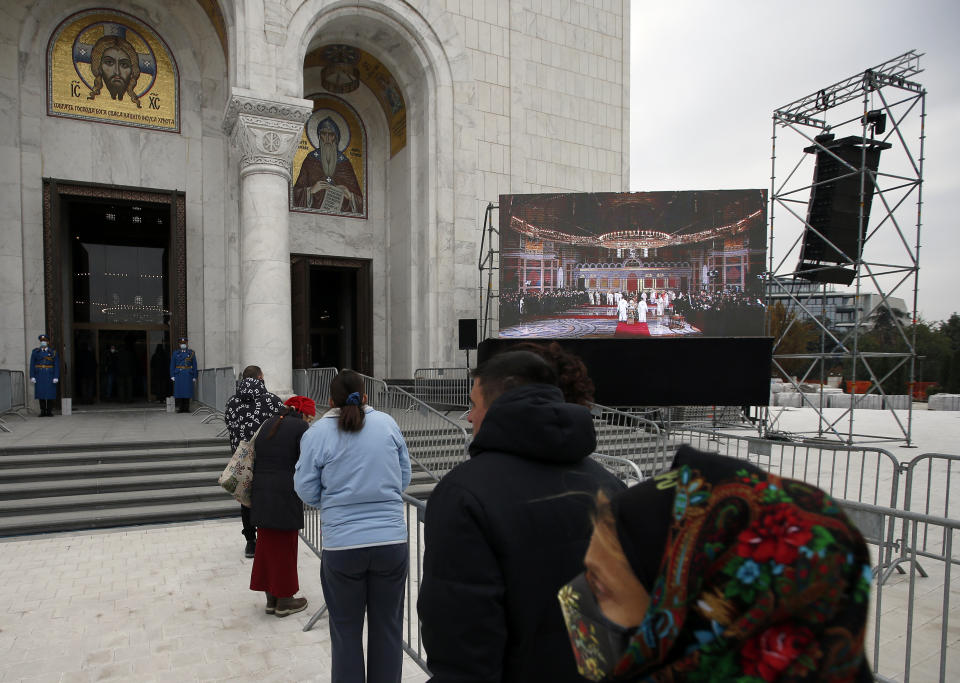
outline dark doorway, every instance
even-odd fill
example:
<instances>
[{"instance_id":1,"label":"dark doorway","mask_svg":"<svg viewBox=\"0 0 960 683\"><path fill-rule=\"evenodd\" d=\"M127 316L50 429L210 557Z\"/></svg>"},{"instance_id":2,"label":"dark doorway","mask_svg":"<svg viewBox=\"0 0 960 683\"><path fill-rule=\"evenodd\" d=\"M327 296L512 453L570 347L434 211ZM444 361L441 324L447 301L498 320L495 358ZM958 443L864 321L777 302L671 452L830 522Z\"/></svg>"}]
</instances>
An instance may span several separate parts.
<instances>
[{"instance_id":1,"label":"dark doorway","mask_svg":"<svg viewBox=\"0 0 960 683\"><path fill-rule=\"evenodd\" d=\"M73 336L72 375L75 399L80 404L103 402L132 403L163 399L169 387L168 368L160 368L156 359L165 355L169 363L169 311L170 216L169 206L146 202L100 201L87 198L64 198L61 212L69 240L69 296Z\"/></svg>"},{"instance_id":2,"label":"dark doorway","mask_svg":"<svg viewBox=\"0 0 960 683\"><path fill-rule=\"evenodd\" d=\"M159 360L168 352L170 337L186 333L186 209L184 192L83 183L44 178L43 188L45 320L54 345L61 353L61 392L79 404L110 400L161 400L169 391L168 368L159 373ZM115 371L109 391L106 382L105 354L111 344L124 353L123 364L131 378L119 385Z\"/></svg>"},{"instance_id":3,"label":"dark doorway","mask_svg":"<svg viewBox=\"0 0 960 683\"><path fill-rule=\"evenodd\" d=\"M293 340L293 359L295 368L325 367L350 368L366 374L372 372L372 310L370 298L370 262L366 260L300 256L294 256L292 264Z\"/></svg>"}]
</instances>

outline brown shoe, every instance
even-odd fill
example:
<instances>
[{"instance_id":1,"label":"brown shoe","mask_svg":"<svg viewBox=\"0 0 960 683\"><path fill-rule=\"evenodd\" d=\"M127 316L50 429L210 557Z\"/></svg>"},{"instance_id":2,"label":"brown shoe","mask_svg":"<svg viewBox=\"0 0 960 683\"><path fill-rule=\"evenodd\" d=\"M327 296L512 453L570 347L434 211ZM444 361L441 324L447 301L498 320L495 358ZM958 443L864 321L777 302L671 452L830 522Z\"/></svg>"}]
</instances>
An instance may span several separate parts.
<instances>
[{"instance_id":1,"label":"brown shoe","mask_svg":"<svg viewBox=\"0 0 960 683\"><path fill-rule=\"evenodd\" d=\"M276 598L275 612L276 617L284 617L297 612L303 611L307 606L308 602L306 598L285 597Z\"/></svg>"},{"instance_id":2,"label":"brown shoe","mask_svg":"<svg viewBox=\"0 0 960 683\"><path fill-rule=\"evenodd\" d=\"M277 603L277 597L265 592L266 598L265 614L274 614Z\"/></svg>"}]
</instances>

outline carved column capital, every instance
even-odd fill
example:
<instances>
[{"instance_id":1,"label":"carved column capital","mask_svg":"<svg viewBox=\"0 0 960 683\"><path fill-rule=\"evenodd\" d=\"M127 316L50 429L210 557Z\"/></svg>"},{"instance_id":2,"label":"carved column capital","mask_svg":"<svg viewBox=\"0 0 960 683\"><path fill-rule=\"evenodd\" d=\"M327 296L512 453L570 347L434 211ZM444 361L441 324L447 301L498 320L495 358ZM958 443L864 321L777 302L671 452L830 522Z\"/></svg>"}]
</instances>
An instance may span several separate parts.
<instances>
[{"instance_id":1,"label":"carved column capital","mask_svg":"<svg viewBox=\"0 0 960 683\"><path fill-rule=\"evenodd\" d=\"M293 98L267 100L255 97L245 91L234 89L224 112L223 131L230 136L241 152L240 165L241 177L251 173L275 173L290 181L292 161L304 124L312 112L312 101Z\"/></svg>"}]
</instances>

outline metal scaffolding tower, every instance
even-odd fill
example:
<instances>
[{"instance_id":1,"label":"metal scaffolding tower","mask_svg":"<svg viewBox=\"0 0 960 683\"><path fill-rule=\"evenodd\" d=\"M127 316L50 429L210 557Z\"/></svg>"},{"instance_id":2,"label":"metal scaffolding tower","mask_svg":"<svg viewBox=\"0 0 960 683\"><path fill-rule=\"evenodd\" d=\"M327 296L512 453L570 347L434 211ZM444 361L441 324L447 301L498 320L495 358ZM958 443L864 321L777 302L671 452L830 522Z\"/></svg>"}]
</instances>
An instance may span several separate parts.
<instances>
[{"instance_id":1,"label":"metal scaffolding tower","mask_svg":"<svg viewBox=\"0 0 960 683\"><path fill-rule=\"evenodd\" d=\"M494 319L499 320L499 270L500 266L499 237L499 231L494 225L494 214L498 209L498 205L490 202L485 210L478 266L480 281L478 289L480 299L479 304L481 315L481 330L480 341L487 339L492 330ZM486 284L484 284L484 275L486 271ZM497 309L491 310L496 303Z\"/></svg>"},{"instance_id":2,"label":"metal scaffolding tower","mask_svg":"<svg viewBox=\"0 0 960 683\"><path fill-rule=\"evenodd\" d=\"M855 414L867 406L880 407L891 416L901 434L892 439L911 447L912 398L916 357L916 332L925 127L925 88L910 79L920 72L918 52L911 51L788 104L773 111L769 237L768 305L776 294L789 305L778 329L773 329L774 313L768 307L769 332L775 337L773 359L775 369L798 389L807 381L820 382L819 392L801 393L803 404L816 408L819 418L817 437L847 442L891 438L855 432ZM815 194L832 182L852 178L859 183L859 207L854 205L856 235L845 235L853 245L845 248L828 223L812 220ZM849 381L869 380L868 393L834 398L823 391L829 371L840 366ZM847 317L842 328L838 319L829 319L827 303L827 282L853 284L849 308L836 314ZM886 393L882 383L898 374L907 376L908 401ZM812 164L839 163L839 175L817 182L815 173L806 171ZM882 347L864 344L868 325L882 325L888 337ZM801 329L809 340L814 329L817 349L793 349ZM894 294L905 299L910 319L902 319L892 304ZM775 432L780 413L771 406L766 429ZM797 159L797 163L778 169L778 159ZM857 151L853 156L839 152L838 144ZM841 414L824 412L827 407L842 407ZM775 253L774 236L782 253ZM872 302L865 311L863 301Z\"/></svg>"}]
</instances>

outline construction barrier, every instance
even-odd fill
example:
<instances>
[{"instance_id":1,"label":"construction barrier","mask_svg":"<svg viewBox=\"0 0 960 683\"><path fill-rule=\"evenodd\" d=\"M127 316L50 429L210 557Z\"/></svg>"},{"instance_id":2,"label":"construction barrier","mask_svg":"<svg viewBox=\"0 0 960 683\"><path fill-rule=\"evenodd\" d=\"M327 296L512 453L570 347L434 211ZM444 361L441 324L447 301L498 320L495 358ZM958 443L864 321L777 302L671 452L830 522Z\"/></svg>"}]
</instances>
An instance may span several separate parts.
<instances>
[{"instance_id":1,"label":"construction barrier","mask_svg":"<svg viewBox=\"0 0 960 683\"><path fill-rule=\"evenodd\" d=\"M330 393L330 384L339 371L335 368L324 368L293 369L292 386L295 394L305 396L314 400L317 406L318 413L325 411L329 403Z\"/></svg>"}]
</instances>

